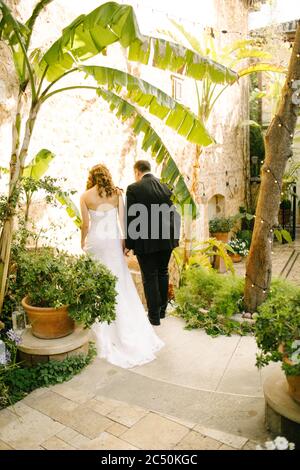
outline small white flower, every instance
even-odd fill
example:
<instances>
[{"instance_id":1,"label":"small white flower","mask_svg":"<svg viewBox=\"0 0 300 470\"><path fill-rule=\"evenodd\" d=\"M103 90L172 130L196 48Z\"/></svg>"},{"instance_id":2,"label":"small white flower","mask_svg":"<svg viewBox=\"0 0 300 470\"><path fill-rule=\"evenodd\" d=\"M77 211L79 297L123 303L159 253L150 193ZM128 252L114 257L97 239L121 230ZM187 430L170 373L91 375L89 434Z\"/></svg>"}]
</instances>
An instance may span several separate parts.
<instances>
[{"instance_id":1,"label":"small white flower","mask_svg":"<svg viewBox=\"0 0 300 470\"><path fill-rule=\"evenodd\" d=\"M279 436L275 438L274 443L278 451L279 450L287 450L289 445L289 444L286 438L284 437Z\"/></svg>"},{"instance_id":2,"label":"small white flower","mask_svg":"<svg viewBox=\"0 0 300 470\"><path fill-rule=\"evenodd\" d=\"M291 442L291 444L290 442L288 446L289 450L295 450L295 444Z\"/></svg>"},{"instance_id":3,"label":"small white flower","mask_svg":"<svg viewBox=\"0 0 300 470\"><path fill-rule=\"evenodd\" d=\"M256 448L256 450L264 450L261 445L257 445Z\"/></svg>"},{"instance_id":4,"label":"small white flower","mask_svg":"<svg viewBox=\"0 0 300 470\"><path fill-rule=\"evenodd\" d=\"M266 443L265 441L265 446L266 450L275 450L276 448L276 446L274 442L272 441L267 441Z\"/></svg>"}]
</instances>

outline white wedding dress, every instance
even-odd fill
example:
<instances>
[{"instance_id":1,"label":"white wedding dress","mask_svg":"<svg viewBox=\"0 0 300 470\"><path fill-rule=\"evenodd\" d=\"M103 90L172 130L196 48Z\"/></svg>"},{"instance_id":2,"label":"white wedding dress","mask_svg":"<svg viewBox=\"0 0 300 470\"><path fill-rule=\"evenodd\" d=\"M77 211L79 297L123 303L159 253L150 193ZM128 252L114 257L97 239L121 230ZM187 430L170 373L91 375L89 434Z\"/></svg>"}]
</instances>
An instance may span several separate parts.
<instances>
[{"instance_id":1,"label":"white wedding dress","mask_svg":"<svg viewBox=\"0 0 300 470\"><path fill-rule=\"evenodd\" d=\"M155 353L165 345L156 334L146 315L143 305L140 299L123 254L118 219L118 211L116 207L105 211L97 211L89 209L90 219L90 227L86 242L86 252L106 266L117 278L116 320L109 324L106 322L94 324L93 329L96 336L98 355L113 364L124 368L128 368L147 363L155 359Z\"/></svg>"}]
</instances>

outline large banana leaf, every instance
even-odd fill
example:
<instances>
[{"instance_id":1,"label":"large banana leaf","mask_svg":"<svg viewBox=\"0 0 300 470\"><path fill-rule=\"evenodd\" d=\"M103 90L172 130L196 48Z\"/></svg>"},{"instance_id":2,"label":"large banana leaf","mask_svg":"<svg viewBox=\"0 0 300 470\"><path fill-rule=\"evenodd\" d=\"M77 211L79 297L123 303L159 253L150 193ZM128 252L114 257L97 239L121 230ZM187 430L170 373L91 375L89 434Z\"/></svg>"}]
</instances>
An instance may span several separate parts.
<instances>
[{"instance_id":1,"label":"large banana leaf","mask_svg":"<svg viewBox=\"0 0 300 470\"><path fill-rule=\"evenodd\" d=\"M279 65L268 63L258 63L249 66L238 71L238 75L241 77L251 74L255 72L275 72L279 73L286 74L287 70L285 67Z\"/></svg>"},{"instance_id":2,"label":"large banana leaf","mask_svg":"<svg viewBox=\"0 0 300 470\"><path fill-rule=\"evenodd\" d=\"M204 125L201 118L199 118L191 111L186 107L178 103L171 97L156 87L141 79L135 77L125 72L108 67L98 66L81 66L80 69L84 71L87 75L92 75L99 85L107 85L108 89L119 93L125 89L128 92L126 98L138 105L147 109L153 115L161 119L168 126L192 143L204 146L209 145L215 141L209 134Z\"/></svg>"},{"instance_id":3,"label":"large banana leaf","mask_svg":"<svg viewBox=\"0 0 300 470\"><path fill-rule=\"evenodd\" d=\"M130 119L132 120L132 124L133 132L137 135L143 132L144 136L142 143L142 148L146 151L150 149L153 157L155 158L157 163L163 165L161 176L162 180L170 186L173 191L174 200L183 214L185 204L190 206L193 218L197 217L197 207L188 189L183 177L171 155L159 136L152 127L148 120L139 113L135 107L122 98L110 91L99 88L97 94L110 104L111 110L115 110L117 117L124 121Z\"/></svg>"},{"instance_id":4,"label":"large banana leaf","mask_svg":"<svg viewBox=\"0 0 300 470\"><path fill-rule=\"evenodd\" d=\"M60 203L61 205L65 207L67 213L78 228L82 227L81 226L81 217L80 212L76 205L72 200L68 194L65 192L61 191L56 194L56 198Z\"/></svg>"},{"instance_id":5,"label":"large banana leaf","mask_svg":"<svg viewBox=\"0 0 300 470\"><path fill-rule=\"evenodd\" d=\"M0 39L5 40L11 48L12 54L13 59L18 77L20 82L22 83L25 81L24 58L25 58L24 51L21 46L21 42L25 49L25 44L28 39L30 32L29 28L25 25L15 19L6 5L2 0L0 0L0 11L1 15L0 28Z\"/></svg>"},{"instance_id":6,"label":"large banana leaf","mask_svg":"<svg viewBox=\"0 0 300 470\"><path fill-rule=\"evenodd\" d=\"M38 181L46 173L49 167L51 162L55 156L52 152L46 149L41 149L37 154L32 160L24 169L23 176L32 178Z\"/></svg>"},{"instance_id":7,"label":"large banana leaf","mask_svg":"<svg viewBox=\"0 0 300 470\"><path fill-rule=\"evenodd\" d=\"M23 174L24 177L29 177L38 180L43 177L48 170L51 163L55 156L52 152L46 149L41 149L38 153L32 160L29 165L25 167ZM62 191L58 191L55 196L62 206L64 206L68 215L69 215L77 227L80 227L81 221L80 211L67 193Z\"/></svg>"},{"instance_id":8,"label":"large banana leaf","mask_svg":"<svg viewBox=\"0 0 300 470\"><path fill-rule=\"evenodd\" d=\"M49 81L53 81L73 67L74 63L86 60L102 52L111 44L119 42L123 47L128 48L128 59L134 61L179 73L190 77L199 80L208 74L214 83L231 83L237 81L237 75L234 71L198 54L192 50L166 40L144 36L140 33L133 8L129 5L120 5L114 2L107 2L88 14L80 16L64 29L62 35L50 48L45 54L40 62L40 66L43 70L48 65L46 77Z\"/></svg>"}]
</instances>

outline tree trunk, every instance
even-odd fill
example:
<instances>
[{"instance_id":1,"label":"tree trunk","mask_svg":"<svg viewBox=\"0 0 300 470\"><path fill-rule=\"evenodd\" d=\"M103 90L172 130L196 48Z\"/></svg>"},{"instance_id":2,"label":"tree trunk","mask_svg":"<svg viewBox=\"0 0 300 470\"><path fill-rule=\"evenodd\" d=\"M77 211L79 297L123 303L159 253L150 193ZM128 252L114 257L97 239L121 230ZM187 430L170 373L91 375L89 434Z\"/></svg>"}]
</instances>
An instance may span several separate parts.
<instances>
[{"instance_id":1,"label":"tree trunk","mask_svg":"<svg viewBox=\"0 0 300 470\"><path fill-rule=\"evenodd\" d=\"M274 228L278 225L278 213L282 189L282 180L288 158L291 156L293 137L297 121L299 98L297 101L295 90L292 86L293 82L300 79L300 27L298 23L295 41L289 65L286 81L282 91L280 106L267 131L265 138L266 157L261 172L261 184L257 206L253 237L247 264L245 290L244 294L246 309L251 312L255 312L257 308L264 300L269 289L271 280L272 270L271 254Z\"/></svg>"},{"instance_id":2,"label":"tree trunk","mask_svg":"<svg viewBox=\"0 0 300 470\"><path fill-rule=\"evenodd\" d=\"M10 178L8 204L8 216L4 223L0 238L0 313L2 309L5 295L8 272L13 234L15 222L14 219L14 213L17 202L18 196L15 196L15 192L22 176L26 157L28 153L28 149L37 115L38 109L37 105L31 108L28 119L26 123L25 133L21 150L18 153L20 138L20 116L21 100L19 95L16 117L15 121L13 125L12 134L13 145L10 166Z\"/></svg>"}]
</instances>

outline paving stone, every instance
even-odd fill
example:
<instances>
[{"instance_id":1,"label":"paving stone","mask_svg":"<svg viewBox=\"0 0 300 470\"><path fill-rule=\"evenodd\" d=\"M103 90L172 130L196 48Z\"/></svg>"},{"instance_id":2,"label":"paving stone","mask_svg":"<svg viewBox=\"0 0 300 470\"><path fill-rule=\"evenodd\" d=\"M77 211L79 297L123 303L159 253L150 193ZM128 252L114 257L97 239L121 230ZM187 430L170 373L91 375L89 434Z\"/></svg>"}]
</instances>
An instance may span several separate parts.
<instances>
[{"instance_id":1,"label":"paving stone","mask_svg":"<svg viewBox=\"0 0 300 470\"><path fill-rule=\"evenodd\" d=\"M125 404L120 405L107 415L107 417L125 426L130 427L137 423L141 418L145 416L148 412L142 408Z\"/></svg>"},{"instance_id":2,"label":"paving stone","mask_svg":"<svg viewBox=\"0 0 300 470\"><path fill-rule=\"evenodd\" d=\"M167 415L169 414L157 413L167 419L168 419L184 426L188 428L193 429L196 425L197 424L190 421L182 419L173 416Z\"/></svg>"},{"instance_id":3,"label":"paving stone","mask_svg":"<svg viewBox=\"0 0 300 470\"><path fill-rule=\"evenodd\" d=\"M97 437L104 431L113 424L113 421L103 416L87 407L80 407L73 413L68 413L61 417L61 422L67 426L72 428L81 434L91 439L93 439Z\"/></svg>"},{"instance_id":4,"label":"paving stone","mask_svg":"<svg viewBox=\"0 0 300 470\"><path fill-rule=\"evenodd\" d=\"M6 443L4 441L0 440L0 451L5 450L12 450L13 448Z\"/></svg>"},{"instance_id":5,"label":"paving stone","mask_svg":"<svg viewBox=\"0 0 300 470\"><path fill-rule=\"evenodd\" d=\"M127 429L128 431L128 427L127 427L123 425L118 423L114 423L111 427L107 428L107 432L108 432L113 435L117 437L121 436Z\"/></svg>"},{"instance_id":6,"label":"paving stone","mask_svg":"<svg viewBox=\"0 0 300 470\"><path fill-rule=\"evenodd\" d=\"M259 443L249 440L243 447L242 449L245 450L257 450L256 448L259 444Z\"/></svg>"},{"instance_id":7,"label":"paving stone","mask_svg":"<svg viewBox=\"0 0 300 470\"><path fill-rule=\"evenodd\" d=\"M210 437L230 446L235 448L236 449L241 449L246 443L248 439L244 437L238 436L234 434L230 434L226 432L220 431L216 429L207 428L203 426L199 425L194 426L194 431L196 431L200 433Z\"/></svg>"},{"instance_id":8,"label":"paving stone","mask_svg":"<svg viewBox=\"0 0 300 470\"><path fill-rule=\"evenodd\" d=\"M94 398L103 408L103 412L100 414L104 414L104 415L108 414L116 408L122 405L122 403L124 402L113 399L108 398L102 395L97 394Z\"/></svg>"},{"instance_id":9,"label":"paving stone","mask_svg":"<svg viewBox=\"0 0 300 470\"><path fill-rule=\"evenodd\" d=\"M43 413L29 407L23 403L20 403L15 406L17 413L13 413L9 410L3 410L0 414L0 439L7 443L15 449L28 449L37 448L43 442L63 429L63 426L59 423L54 421Z\"/></svg>"},{"instance_id":10,"label":"paving stone","mask_svg":"<svg viewBox=\"0 0 300 470\"><path fill-rule=\"evenodd\" d=\"M109 403L105 403L105 401L100 401L96 399L93 399L86 402L86 406L87 406L94 411L100 414L101 415L106 416L119 406L120 406L120 403L113 405Z\"/></svg>"},{"instance_id":11,"label":"paving stone","mask_svg":"<svg viewBox=\"0 0 300 470\"><path fill-rule=\"evenodd\" d=\"M226 450L235 451L238 450L234 448L225 444L222 444L220 448L217 450Z\"/></svg>"},{"instance_id":12,"label":"paving stone","mask_svg":"<svg viewBox=\"0 0 300 470\"><path fill-rule=\"evenodd\" d=\"M190 431L186 427L153 413L150 413L144 417L134 426L123 434L122 433L122 438L131 444L141 449L145 449L149 450L154 449L165 449L165 450L174 448L179 441Z\"/></svg>"},{"instance_id":13,"label":"paving stone","mask_svg":"<svg viewBox=\"0 0 300 470\"><path fill-rule=\"evenodd\" d=\"M42 443L42 447L48 450L73 450L76 448L74 447L73 447L64 441L60 439L56 436L54 436Z\"/></svg>"},{"instance_id":14,"label":"paving stone","mask_svg":"<svg viewBox=\"0 0 300 470\"><path fill-rule=\"evenodd\" d=\"M137 448L122 440L104 431L98 438L94 439L84 446L83 447L84 450L136 450Z\"/></svg>"},{"instance_id":15,"label":"paving stone","mask_svg":"<svg viewBox=\"0 0 300 470\"><path fill-rule=\"evenodd\" d=\"M79 405L63 397L58 394L48 390L46 394L41 395L38 399L30 396L26 397L24 400L29 406L49 416L59 422L63 423L66 418L70 415L72 416L77 409Z\"/></svg>"},{"instance_id":16,"label":"paving stone","mask_svg":"<svg viewBox=\"0 0 300 470\"><path fill-rule=\"evenodd\" d=\"M81 449L84 444L89 443L90 439L74 430L74 429L67 427L65 427L65 429L58 433L57 437L73 447L77 449Z\"/></svg>"},{"instance_id":17,"label":"paving stone","mask_svg":"<svg viewBox=\"0 0 300 470\"><path fill-rule=\"evenodd\" d=\"M79 404L83 404L90 400L94 397L95 393L93 390L88 390L90 389L81 384L76 383L72 385L67 382L63 384L58 384L52 387L52 390L63 397L75 402Z\"/></svg>"},{"instance_id":18,"label":"paving stone","mask_svg":"<svg viewBox=\"0 0 300 470\"><path fill-rule=\"evenodd\" d=\"M175 447L176 450L216 450L220 448L221 444L220 442L205 436L199 433L194 431L190 431Z\"/></svg>"}]
</instances>

